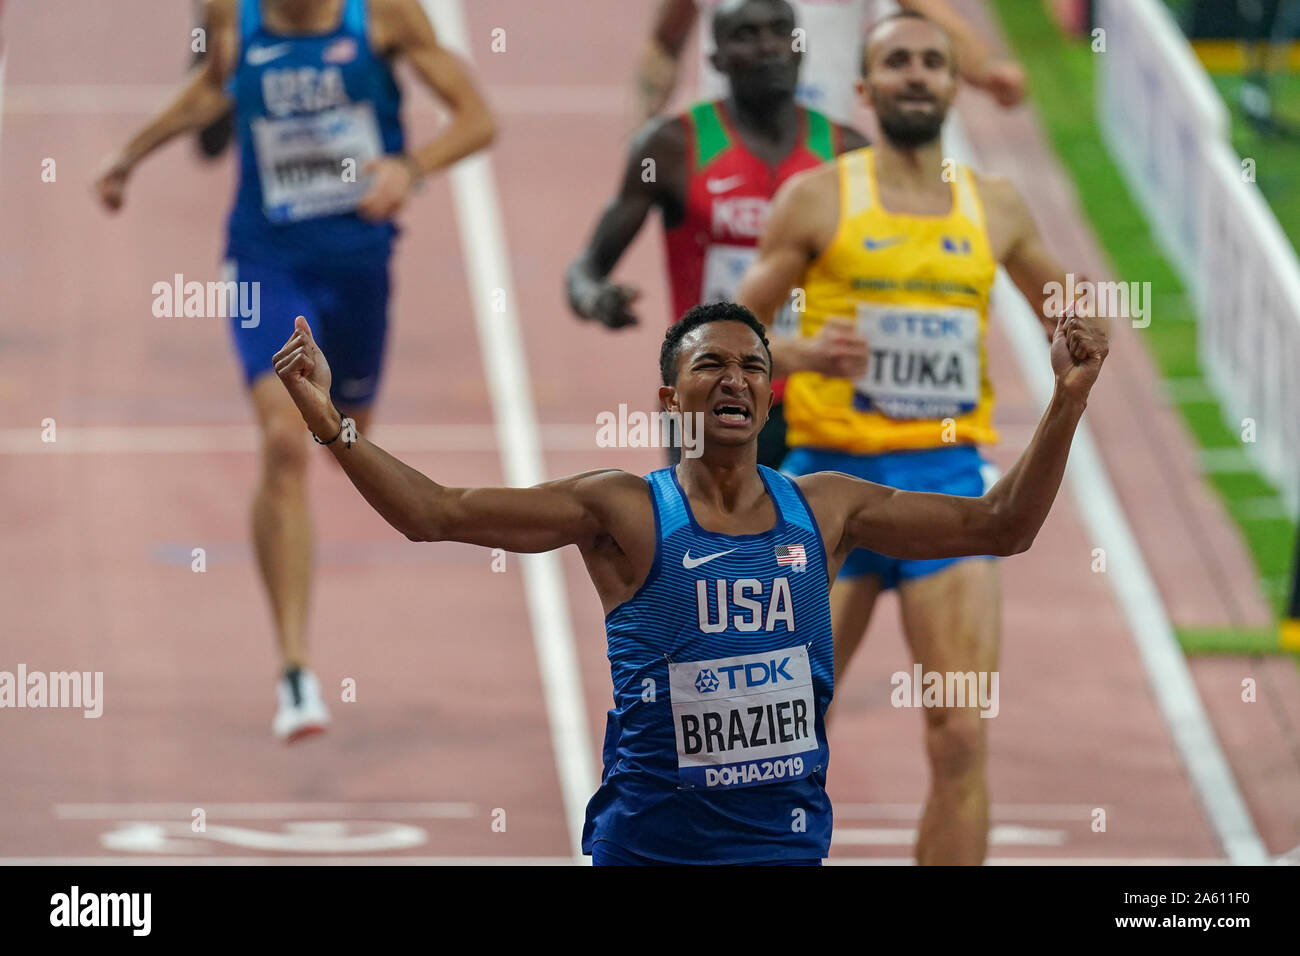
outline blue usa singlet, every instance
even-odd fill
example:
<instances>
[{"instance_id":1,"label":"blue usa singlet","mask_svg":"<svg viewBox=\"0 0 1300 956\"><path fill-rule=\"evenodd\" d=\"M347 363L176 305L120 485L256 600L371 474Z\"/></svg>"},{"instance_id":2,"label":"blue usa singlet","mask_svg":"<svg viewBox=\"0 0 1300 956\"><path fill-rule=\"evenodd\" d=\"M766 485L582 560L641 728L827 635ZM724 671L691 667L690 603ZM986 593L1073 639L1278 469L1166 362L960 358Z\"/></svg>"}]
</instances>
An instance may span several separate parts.
<instances>
[{"instance_id":1,"label":"blue usa singlet","mask_svg":"<svg viewBox=\"0 0 1300 956\"><path fill-rule=\"evenodd\" d=\"M673 862L738 863L826 857L831 837L831 806L825 789L828 755L823 717L833 693L833 657L825 551L815 520L796 484L774 470L758 467L777 514L776 526L761 534L730 536L701 529L672 468L648 474L656 522L657 548L651 571L636 595L606 616L608 651L614 686L614 706L608 713L601 786L588 805L583 838L584 853L602 839L646 857Z\"/></svg>"},{"instance_id":2,"label":"blue usa singlet","mask_svg":"<svg viewBox=\"0 0 1300 956\"><path fill-rule=\"evenodd\" d=\"M353 212L369 185L363 167L369 159L403 150L403 138L399 118L400 94L387 64L372 52L368 39L366 0L344 0L338 27L323 34L285 35L270 32L263 23L260 0L241 0L239 15L239 58L228 92L235 98L240 158L239 186L229 220L227 256L288 265L336 262L382 261L389 252L395 228L390 222L369 223Z\"/></svg>"}]
</instances>

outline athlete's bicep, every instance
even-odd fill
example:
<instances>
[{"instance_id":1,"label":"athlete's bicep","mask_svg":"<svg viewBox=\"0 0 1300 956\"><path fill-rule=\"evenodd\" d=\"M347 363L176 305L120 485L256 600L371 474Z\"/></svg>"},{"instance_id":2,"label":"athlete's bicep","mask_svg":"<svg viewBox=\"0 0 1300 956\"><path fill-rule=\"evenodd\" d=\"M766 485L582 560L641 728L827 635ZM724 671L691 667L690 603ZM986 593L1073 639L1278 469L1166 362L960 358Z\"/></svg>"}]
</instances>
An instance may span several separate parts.
<instances>
[{"instance_id":1,"label":"athlete's bicep","mask_svg":"<svg viewBox=\"0 0 1300 956\"><path fill-rule=\"evenodd\" d=\"M781 187L774 198L768 219L761 234L757 257L746 272L737 290L736 301L750 309L764 323L770 325L789 293L802 278L811 258L803 207L803 191L790 181Z\"/></svg>"},{"instance_id":2,"label":"athlete's bicep","mask_svg":"<svg viewBox=\"0 0 1300 956\"><path fill-rule=\"evenodd\" d=\"M487 487L471 488L441 488L421 524L423 540L448 540L521 553L536 553L591 541L604 530L598 507L593 507L594 484L611 473L604 471L573 476L526 488Z\"/></svg>"},{"instance_id":3,"label":"athlete's bicep","mask_svg":"<svg viewBox=\"0 0 1300 956\"><path fill-rule=\"evenodd\" d=\"M901 559L923 560L972 555L1011 553L1003 517L992 498L987 496L979 498L899 490L838 473L816 476L827 485L822 494L835 496L843 514L843 533L838 550L843 555L856 548L864 548Z\"/></svg>"}]
</instances>

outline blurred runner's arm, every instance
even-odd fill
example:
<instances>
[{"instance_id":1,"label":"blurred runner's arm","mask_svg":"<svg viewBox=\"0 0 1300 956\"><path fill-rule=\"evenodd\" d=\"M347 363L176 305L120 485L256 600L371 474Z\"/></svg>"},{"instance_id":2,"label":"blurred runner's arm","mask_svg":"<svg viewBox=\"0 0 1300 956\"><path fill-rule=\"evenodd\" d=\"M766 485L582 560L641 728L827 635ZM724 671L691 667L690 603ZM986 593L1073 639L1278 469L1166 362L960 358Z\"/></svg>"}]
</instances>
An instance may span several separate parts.
<instances>
[{"instance_id":1,"label":"blurred runner's arm","mask_svg":"<svg viewBox=\"0 0 1300 956\"><path fill-rule=\"evenodd\" d=\"M985 178L981 180L981 195L986 199L986 210L990 218L990 239L997 244L994 253L1026 300L1042 326L1049 343L1053 337L1058 318L1048 306L1050 301L1062 295L1069 284L1065 270L1045 245L1030 211L1015 186L1003 179ZM1082 275L1074 275L1074 286L1085 279ZM1055 282L1061 291L1053 293L1051 286ZM1058 302L1060 308L1066 303Z\"/></svg>"},{"instance_id":2,"label":"blurred runner's arm","mask_svg":"<svg viewBox=\"0 0 1300 956\"><path fill-rule=\"evenodd\" d=\"M167 106L143 127L120 151L105 162L95 184L101 202L111 211L119 209L123 202L127 178L141 160L173 138L191 130L203 128L224 114L232 103L224 88L235 60L234 0L211 0L206 4L205 33L209 54Z\"/></svg>"},{"instance_id":3,"label":"blurred runner's arm","mask_svg":"<svg viewBox=\"0 0 1300 956\"><path fill-rule=\"evenodd\" d=\"M370 221L391 218L399 209L421 177L444 168L492 143L496 132L495 121L463 59L437 42L436 33L417 0L372 0L372 41L382 54L405 58L421 80L450 112L450 122L434 140L417 149L409 149L403 157L386 156L370 161L363 169L375 177L372 187L358 204L357 213Z\"/></svg>"},{"instance_id":4,"label":"blurred runner's arm","mask_svg":"<svg viewBox=\"0 0 1300 956\"><path fill-rule=\"evenodd\" d=\"M759 243L758 257L746 272L736 293L736 301L750 310L767 329L820 250L827 216L833 224L838 218L838 211L828 199L828 190L819 187L813 176L835 175L835 166L797 175L783 183L775 195ZM770 343L773 360L772 378L782 378L796 371L809 370L833 377L855 378L865 373L868 353L866 343L853 329L853 320L846 317L843 321L827 321L816 337L776 337Z\"/></svg>"},{"instance_id":5,"label":"blurred runner's arm","mask_svg":"<svg viewBox=\"0 0 1300 956\"><path fill-rule=\"evenodd\" d=\"M652 208L664 201L671 191L665 180L683 166L682 152L684 145L681 123L675 119L651 121L638 133L630 146L619 191L605 208L587 245L566 271L566 290L570 308L578 317L597 320L613 330L637 324L637 318L629 306L641 294L634 287L610 282L609 276L620 258L639 232Z\"/></svg>"},{"instance_id":6,"label":"blurred runner's arm","mask_svg":"<svg viewBox=\"0 0 1300 956\"><path fill-rule=\"evenodd\" d=\"M832 528L842 528L840 541L830 543L841 556L860 546L898 558L919 560L982 554L1006 555L1027 551L1049 512L1063 476L1072 439L1108 350L1105 328L1095 320L1064 316L1059 322L1050 352L1056 383L1053 396L1030 443L1014 465L989 491L979 498L902 491L836 473L814 474L799 480L801 487L819 500Z\"/></svg>"},{"instance_id":7,"label":"blurred runner's arm","mask_svg":"<svg viewBox=\"0 0 1300 956\"><path fill-rule=\"evenodd\" d=\"M696 0L661 0L656 12L650 36L646 42L638 62L636 77L636 123L638 127L657 114L665 107L675 88L679 72L680 56L698 16Z\"/></svg>"}]
</instances>

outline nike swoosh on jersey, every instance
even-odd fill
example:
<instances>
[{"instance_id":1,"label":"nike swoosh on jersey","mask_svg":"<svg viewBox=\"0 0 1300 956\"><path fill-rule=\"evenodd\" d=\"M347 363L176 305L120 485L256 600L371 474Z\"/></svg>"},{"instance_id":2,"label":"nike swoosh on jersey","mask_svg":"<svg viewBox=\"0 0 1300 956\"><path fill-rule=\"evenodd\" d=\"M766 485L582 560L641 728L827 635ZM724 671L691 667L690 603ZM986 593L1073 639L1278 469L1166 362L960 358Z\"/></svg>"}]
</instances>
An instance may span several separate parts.
<instances>
[{"instance_id":1,"label":"nike swoosh on jersey","mask_svg":"<svg viewBox=\"0 0 1300 956\"><path fill-rule=\"evenodd\" d=\"M906 236L897 236L884 239L880 239L864 238L863 243L864 248L870 251L873 251L890 247L905 241Z\"/></svg>"},{"instance_id":2,"label":"nike swoosh on jersey","mask_svg":"<svg viewBox=\"0 0 1300 956\"><path fill-rule=\"evenodd\" d=\"M259 66L272 61L288 53L290 49L290 44L284 43L271 46L251 47L247 50L246 59L250 65Z\"/></svg>"},{"instance_id":3,"label":"nike swoosh on jersey","mask_svg":"<svg viewBox=\"0 0 1300 956\"><path fill-rule=\"evenodd\" d=\"M735 548L694 559L690 557L689 548L683 557L682 564L685 569L692 569L704 564L714 559L730 553L736 550Z\"/></svg>"},{"instance_id":4,"label":"nike swoosh on jersey","mask_svg":"<svg viewBox=\"0 0 1300 956\"><path fill-rule=\"evenodd\" d=\"M719 194L732 190L745 182L745 175L741 174L719 179L706 179L706 187L711 194Z\"/></svg>"}]
</instances>

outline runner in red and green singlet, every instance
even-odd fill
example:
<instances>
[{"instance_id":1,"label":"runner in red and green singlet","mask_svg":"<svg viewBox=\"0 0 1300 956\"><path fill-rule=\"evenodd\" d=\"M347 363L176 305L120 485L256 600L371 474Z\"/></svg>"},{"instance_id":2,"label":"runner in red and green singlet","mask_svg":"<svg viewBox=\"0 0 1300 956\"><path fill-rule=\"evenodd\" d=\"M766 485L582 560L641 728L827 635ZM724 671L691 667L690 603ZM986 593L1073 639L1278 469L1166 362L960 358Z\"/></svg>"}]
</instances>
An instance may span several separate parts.
<instances>
[{"instance_id":1,"label":"runner in red and green singlet","mask_svg":"<svg viewBox=\"0 0 1300 956\"><path fill-rule=\"evenodd\" d=\"M860 133L795 104L800 55L792 43L795 18L786 0L738 0L720 5L712 23L716 42L715 65L728 79L729 95L722 100L697 104L679 116L653 120L636 135L630 147L619 192L604 211L590 242L568 270L569 304L578 315L616 329L637 323L630 305L640 292L610 279L610 273L641 228L652 208L658 208L663 220L674 317L698 304L732 299L748 264L753 260L772 196L786 179L867 143ZM760 438L759 461L776 469L784 456L784 421L777 404ZM778 336L795 331L779 319L771 331Z\"/></svg>"}]
</instances>

